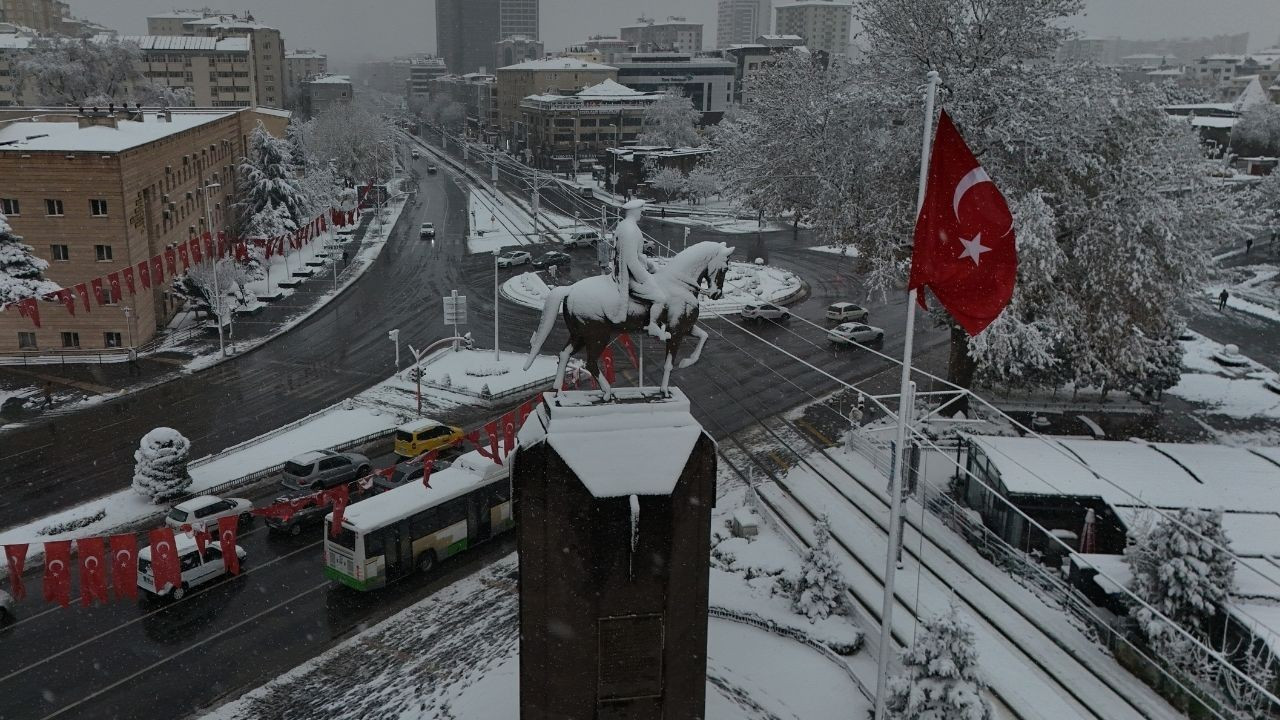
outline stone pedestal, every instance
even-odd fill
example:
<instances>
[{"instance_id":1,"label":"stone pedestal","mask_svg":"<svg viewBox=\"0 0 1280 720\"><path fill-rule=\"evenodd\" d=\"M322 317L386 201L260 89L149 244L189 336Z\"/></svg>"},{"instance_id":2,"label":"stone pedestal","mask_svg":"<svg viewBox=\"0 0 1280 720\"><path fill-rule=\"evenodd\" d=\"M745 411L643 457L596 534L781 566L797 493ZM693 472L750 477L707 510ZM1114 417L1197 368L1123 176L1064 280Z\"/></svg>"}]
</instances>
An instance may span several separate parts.
<instances>
[{"instance_id":1,"label":"stone pedestal","mask_svg":"<svg viewBox=\"0 0 1280 720\"><path fill-rule=\"evenodd\" d=\"M523 720L610 718L692 720L705 716L705 697L710 517L715 499L716 454L714 441L690 415L688 399L677 389L663 399L652 389L621 389L612 403L602 403L598 392L547 393L522 429L512 468L520 569L520 707Z\"/></svg>"}]
</instances>

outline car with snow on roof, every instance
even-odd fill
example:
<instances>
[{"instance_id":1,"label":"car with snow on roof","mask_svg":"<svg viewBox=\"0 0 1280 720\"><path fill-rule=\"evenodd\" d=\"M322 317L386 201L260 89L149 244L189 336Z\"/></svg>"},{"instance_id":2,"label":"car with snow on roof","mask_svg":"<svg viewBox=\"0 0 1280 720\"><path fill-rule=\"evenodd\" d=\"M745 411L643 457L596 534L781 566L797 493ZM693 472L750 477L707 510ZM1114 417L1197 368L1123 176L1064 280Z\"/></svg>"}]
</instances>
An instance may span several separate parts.
<instances>
[{"instance_id":1,"label":"car with snow on roof","mask_svg":"<svg viewBox=\"0 0 1280 720\"><path fill-rule=\"evenodd\" d=\"M166 516L165 524L175 529L202 524L210 527L215 526L221 517L237 516L241 525L248 525L252 520L252 502L243 498L221 498L211 495L202 495L175 505Z\"/></svg>"},{"instance_id":2,"label":"car with snow on roof","mask_svg":"<svg viewBox=\"0 0 1280 720\"><path fill-rule=\"evenodd\" d=\"M461 428L449 425L433 419L421 419L406 423L396 428L394 439L394 451L396 455L406 458L414 458L426 452L452 447L462 440L464 432Z\"/></svg>"},{"instance_id":3,"label":"car with snow on roof","mask_svg":"<svg viewBox=\"0 0 1280 720\"><path fill-rule=\"evenodd\" d=\"M215 541L207 542L202 554L194 538L186 533L176 533L175 538L175 551L178 556L182 582L175 588L169 584L157 589L153 571L151 546L142 547L137 553L137 585L150 596L180 600L193 588L212 582L226 575L227 571L220 543ZM235 549L240 567L244 566L247 554L241 546L236 545Z\"/></svg>"},{"instance_id":4,"label":"car with snow on roof","mask_svg":"<svg viewBox=\"0 0 1280 720\"><path fill-rule=\"evenodd\" d=\"M885 334L883 329L861 323L844 323L827 332L828 340L834 343L844 345L865 344L882 342Z\"/></svg>"}]
</instances>

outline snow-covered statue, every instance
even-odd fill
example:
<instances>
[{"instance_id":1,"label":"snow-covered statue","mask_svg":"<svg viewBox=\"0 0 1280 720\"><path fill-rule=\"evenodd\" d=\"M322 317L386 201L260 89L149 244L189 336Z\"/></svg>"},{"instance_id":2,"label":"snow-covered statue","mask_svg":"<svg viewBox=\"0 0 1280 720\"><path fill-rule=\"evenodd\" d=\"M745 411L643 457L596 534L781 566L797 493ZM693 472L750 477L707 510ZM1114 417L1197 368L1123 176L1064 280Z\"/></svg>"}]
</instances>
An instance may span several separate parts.
<instances>
[{"instance_id":1,"label":"snow-covered statue","mask_svg":"<svg viewBox=\"0 0 1280 720\"><path fill-rule=\"evenodd\" d=\"M618 301L609 314L610 320L618 325L625 321L632 298L649 303L649 324L645 329L654 337L662 341L669 340L670 334L659 322L667 300L667 294L655 277L657 268L652 259L643 253L644 238L638 223L645 204L645 200L635 199L625 204L626 216L615 228L616 248L614 274L618 287Z\"/></svg>"},{"instance_id":2,"label":"snow-covered statue","mask_svg":"<svg viewBox=\"0 0 1280 720\"><path fill-rule=\"evenodd\" d=\"M587 368L597 380L607 400L611 397L610 387L599 367L598 358L617 334L660 328L666 347L661 390L666 395L675 357L683 340L690 334L697 338L697 344L690 356L680 362L681 369L697 362L708 334L697 326L701 294L716 299L722 297L724 282L733 248L723 243L706 241L691 246L660 265L640 256L643 240L637 222L641 205L628 204L628 217L616 228L619 241L618 268L615 276L596 275L567 286L553 287L545 302L539 327L533 338L525 369L530 367L551 332L558 311L562 313L570 340L560 353L555 387L562 389L568 360L576 352L585 349ZM628 250L625 243L635 240L635 247ZM635 235L623 241L633 228ZM644 292L638 292L638 286L644 283Z\"/></svg>"}]
</instances>

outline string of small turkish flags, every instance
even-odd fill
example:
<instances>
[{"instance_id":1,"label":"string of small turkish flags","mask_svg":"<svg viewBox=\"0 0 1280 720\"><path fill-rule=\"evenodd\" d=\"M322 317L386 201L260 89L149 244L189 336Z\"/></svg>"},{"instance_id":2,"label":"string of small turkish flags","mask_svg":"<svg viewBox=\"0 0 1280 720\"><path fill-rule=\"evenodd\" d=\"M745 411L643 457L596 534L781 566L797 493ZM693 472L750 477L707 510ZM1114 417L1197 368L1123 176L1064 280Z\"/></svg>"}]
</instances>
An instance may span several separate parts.
<instances>
[{"instance_id":1,"label":"string of small turkish flags","mask_svg":"<svg viewBox=\"0 0 1280 720\"><path fill-rule=\"evenodd\" d=\"M138 291L162 287L166 277L173 278L188 271L193 264L200 264L205 259L233 257L237 262L246 262L250 256L250 247L262 247L266 258L285 254L285 243L297 251L333 227L344 227L357 223L357 212L334 210L319 215L292 233L266 238L228 238L225 232L219 231L216 238L207 231L173 247L168 247L153 257L43 296L22 298L12 303L17 305L20 316L30 320L35 328L42 327L39 300L61 303L69 314L75 315L78 301L84 312L90 312L95 303L99 306L113 305L120 302L125 292L136 295Z\"/></svg>"}]
</instances>

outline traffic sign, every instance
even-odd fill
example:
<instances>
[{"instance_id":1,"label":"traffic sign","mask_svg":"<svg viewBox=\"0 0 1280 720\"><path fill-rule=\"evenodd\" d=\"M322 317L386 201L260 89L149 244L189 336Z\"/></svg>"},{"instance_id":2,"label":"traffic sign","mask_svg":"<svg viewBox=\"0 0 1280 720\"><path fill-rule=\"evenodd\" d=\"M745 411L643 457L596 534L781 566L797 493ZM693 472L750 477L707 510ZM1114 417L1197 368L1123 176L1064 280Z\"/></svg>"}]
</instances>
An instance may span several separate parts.
<instances>
[{"instance_id":1,"label":"traffic sign","mask_svg":"<svg viewBox=\"0 0 1280 720\"><path fill-rule=\"evenodd\" d=\"M443 297L444 317L444 323L447 325L458 325L467 324L467 295L454 295Z\"/></svg>"}]
</instances>

